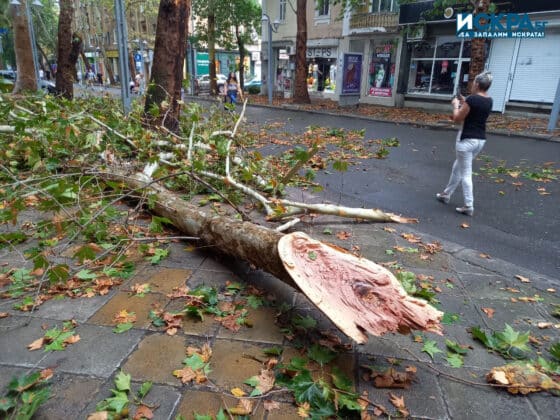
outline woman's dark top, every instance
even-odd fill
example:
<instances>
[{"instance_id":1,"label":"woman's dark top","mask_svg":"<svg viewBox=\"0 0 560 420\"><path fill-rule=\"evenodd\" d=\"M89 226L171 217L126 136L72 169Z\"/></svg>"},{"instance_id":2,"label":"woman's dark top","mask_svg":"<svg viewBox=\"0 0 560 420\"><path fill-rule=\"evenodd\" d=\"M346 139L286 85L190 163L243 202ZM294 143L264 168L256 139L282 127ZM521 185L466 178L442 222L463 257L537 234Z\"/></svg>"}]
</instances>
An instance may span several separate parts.
<instances>
[{"instance_id":1,"label":"woman's dark top","mask_svg":"<svg viewBox=\"0 0 560 420\"><path fill-rule=\"evenodd\" d=\"M493 102L492 98L479 95L471 95L466 98L466 102L469 106L470 110L464 121L463 128L461 136L461 140L469 138L474 139L486 139L486 121L491 111Z\"/></svg>"}]
</instances>

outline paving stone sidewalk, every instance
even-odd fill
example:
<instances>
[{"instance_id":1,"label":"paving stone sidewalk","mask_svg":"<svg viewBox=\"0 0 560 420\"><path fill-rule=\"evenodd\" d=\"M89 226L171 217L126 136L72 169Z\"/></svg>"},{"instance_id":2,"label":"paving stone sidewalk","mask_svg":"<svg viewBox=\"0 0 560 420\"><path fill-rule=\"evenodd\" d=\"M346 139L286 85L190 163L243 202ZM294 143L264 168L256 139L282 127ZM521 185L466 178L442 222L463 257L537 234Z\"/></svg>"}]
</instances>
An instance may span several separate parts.
<instances>
[{"instance_id":1,"label":"paving stone sidewalk","mask_svg":"<svg viewBox=\"0 0 560 420\"><path fill-rule=\"evenodd\" d=\"M301 294L267 274L250 268L244 262L228 260L200 250L187 249L185 243L170 242L169 257L157 265L142 265L129 280L106 295L87 299L60 299L48 301L31 314L14 311L10 300L0 300L0 312L9 312L10 316L0 320L0 390L4 390L12 377L35 369L53 368L52 398L38 410L35 419L86 419L98 402L109 396L116 375L121 370L132 376L134 391L146 380L155 383L146 400L155 407L154 419L174 419L179 415L192 420L195 414L216 414L221 407L237 405L229 390L236 387L251 391L243 382L260 371L263 349L273 346L283 347L283 361L299 353L275 323L279 305L288 304L297 313L314 317L322 329L341 335L334 326ZM352 223L319 217L311 224L298 226L315 237L361 253L364 257L380 263L396 260L402 267L419 275L432 276L439 289L437 296L443 311L459 315L457 322L445 326L445 335L423 334L424 338L434 339L444 351L446 338L471 346L462 368L451 368L440 353L433 362L411 335L391 335L370 338L366 345L352 345L350 350L339 355L335 362L354 382L358 392L367 391L370 400L396 413L389 400L389 391L403 398L412 418L439 419L548 419L557 418L560 398L543 392L520 397L488 386L484 378L489 369L507 363L503 358L489 352L467 332L467 327L478 326L486 330L502 330L506 322L521 331L528 331L540 341L559 342L560 332L557 328L538 329L538 322L559 323L550 313L560 302L558 295L546 290L558 287L558 279L548 278L451 243L442 242L443 250L424 259L420 253L386 251L415 247L400 235L410 232L420 237L423 243L432 243L438 239L420 235L408 226L397 226L395 232L385 230L386 225ZM150 324L148 313L156 304L168 311L182 309L181 302L167 297L173 288L186 285L190 288L203 284L223 290L231 280L251 284L275 296L276 307L262 307L249 313L250 328L244 327L236 334L207 317L203 323L185 319L182 330L172 337ZM183 385L171 372L182 367L186 346L200 346L207 342L213 351L209 381L199 385ZM418 377L408 390L374 388L364 366L387 367L396 358L402 366L416 366ZM62 352L27 351L27 345L43 335L46 327L59 326L66 319L75 319L81 340ZM266 412L262 403L257 403L251 419L298 419L297 410L289 393L281 392L268 396L279 403L279 409ZM132 330L115 335L113 317L121 308L137 314L137 320ZM130 294L133 284L150 282L152 291L142 298ZM17 257L5 250L0 255L0 263L13 262ZM346 240L337 239L336 232L348 232ZM537 297L536 302L523 302L519 297ZM491 318L485 314L484 307L496 310ZM517 275L530 279L531 283L521 283Z\"/></svg>"}]
</instances>

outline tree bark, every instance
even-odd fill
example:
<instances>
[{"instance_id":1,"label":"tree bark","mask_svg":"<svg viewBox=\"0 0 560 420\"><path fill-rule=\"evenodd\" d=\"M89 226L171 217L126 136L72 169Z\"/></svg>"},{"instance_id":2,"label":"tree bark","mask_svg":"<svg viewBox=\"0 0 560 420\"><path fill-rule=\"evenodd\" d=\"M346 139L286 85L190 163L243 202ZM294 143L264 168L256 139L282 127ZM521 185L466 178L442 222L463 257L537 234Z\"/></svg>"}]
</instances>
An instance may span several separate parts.
<instances>
[{"instance_id":1,"label":"tree bark","mask_svg":"<svg viewBox=\"0 0 560 420\"><path fill-rule=\"evenodd\" d=\"M187 33L187 24L190 7L190 0L161 0L159 6L152 72L145 104L145 115L148 116L153 105L158 106L161 115L149 122L162 125L173 132L177 132L179 127L179 119L184 60L186 51Z\"/></svg>"},{"instance_id":2,"label":"tree bark","mask_svg":"<svg viewBox=\"0 0 560 420\"><path fill-rule=\"evenodd\" d=\"M209 66L210 88L210 93L213 95L217 95L218 91L215 62L216 61L215 34L215 16L213 12L213 5L209 6L210 13L208 17L208 44Z\"/></svg>"},{"instance_id":3,"label":"tree bark","mask_svg":"<svg viewBox=\"0 0 560 420\"><path fill-rule=\"evenodd\" d=\"M22 0L20 6L16 6L12 7L13 26L14 34L14 47L16 58L16 65L18 73L16 82L14 85L13 93L18 93L24 90L37 91L37 76L35 72L32 50L31 40L26 12L27 0Z\"/></svg>"},{"instance_id":4,"label":"tree bark","mask_svg":"<svg viewBox=\"0 0 560 420\"><path fill-rule=\"evenodd\" d=\"M472 89L476 75L480 74L484 70L485 58L485 48L486 38L473 38L471 42L471 58L469 72L469 78L467 87L468 93L472 92ZM490 0L480 0L475 3L474 14L487 13L488 11Z\"/></svg>"},{"instance_id":5,"label":"tree bark","mask_svg":"<svg viewBox=\"0 0 560 420\"><path fill-rule=\"evenodd\" d=\"M294 87L294 102L297 103L306 104L311 103L307 87L307 73L306 54L307 32L307 20L306 18L307 0L297 0L297 25L296 48L295 78Z\"/></svg>"},{"instance_id":6,"label":"tree bark","mask_svg":"<svg viewBox=\"0 0 560 420\"><path fill-rule=\"evenodd\" d=\"M60 0L60 8L58 32L58 42L56 84L56 93L72 101L73 97L73 83L75 79L75 65L80 54L82 41L78 36L75 40L72 32L73 8L73 0Z\"/></svg>"},{"instance_id":7,"label":"tree bark","mask_svg":"<svg viewBox=\"0 0 560 420\"><path fill-rule=\"evenodd\" d=\"M368 340L367 334L380 335L390 331L406 332L416 329L441 333L440 321L442 313L421 300L408 296L396 278L386 269L370 261L352 255L343 250L318 242L299 232L288 235L251 223L205 213L157 184L147 185L142 180L120 174L117 169L101 177L122 182L131 190L150 188L156 196L153 212L169 219L180 230L189 235L196 236L203 242L226 254L246 261L270 273L291 286L299 289L346 334L360 344Z\"/></svg>"},{"instance_id":8,"label":"tree bark","mask_svg":"<svg viewBox=\"0 0 560 420\"><path fill-rule=\"evenodd\" d=\"M239 26L235 26L235 31L238 48L240 61L239 62L239 84L243 89L244 85L244 65L245 51L245 47Z\"/></svg>"}]
</instances>

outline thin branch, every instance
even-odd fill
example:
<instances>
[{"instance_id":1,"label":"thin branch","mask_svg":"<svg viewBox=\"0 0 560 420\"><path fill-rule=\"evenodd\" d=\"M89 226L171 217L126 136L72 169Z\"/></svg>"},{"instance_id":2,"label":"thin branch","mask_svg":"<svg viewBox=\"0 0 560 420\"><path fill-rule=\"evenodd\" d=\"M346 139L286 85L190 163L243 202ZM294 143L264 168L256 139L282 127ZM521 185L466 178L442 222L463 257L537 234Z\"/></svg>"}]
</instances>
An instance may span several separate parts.
<instances>
[{"instance_id":1,"label":"thin branch","mask_svg":"<svg viewBox=\"0 0 560 420\"><path fill-rule=\"evenodd\" d=\"M300 222L301 222L301 219L299 218L294 218L294 219L276 228L275 230L279 232L283 232L294 226Z\"/></svg>"},{"instance_id":2,"label":"thin branch","mask_svg":"<svg viewBox=\"0 0 560 420\"><path fill-rule=\"evenodd\" d=\"M192 172L188 174L188 175L195 180L213 191L217 194L233 208L234 208L237 213L241 216L243 221L249 221L250 219L244 212L216 188L207 182L196 175L196 174Z\"/></svg>"},{"instance_id":3,"label":"thin branch","mask_svg":"<svg viewBox=\"0 0 560 420\"><path fill-rule=\"evenodd\" d=\"M105 128L122 139L128 144L136 150L138 149L137 145L127 137L117 131L91 115L87 115L91 120Z\"/></svg>"}]
</instances>

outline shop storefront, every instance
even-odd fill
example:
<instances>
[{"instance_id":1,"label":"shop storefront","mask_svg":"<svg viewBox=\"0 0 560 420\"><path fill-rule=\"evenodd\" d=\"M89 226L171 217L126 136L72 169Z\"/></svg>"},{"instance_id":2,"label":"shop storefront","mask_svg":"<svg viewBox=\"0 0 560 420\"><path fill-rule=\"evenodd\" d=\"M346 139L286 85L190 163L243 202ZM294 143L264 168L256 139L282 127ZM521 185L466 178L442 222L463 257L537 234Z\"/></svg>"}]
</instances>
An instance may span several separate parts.
<instances>
[{"instance_id":1,"label":"shop storefront","mask_svg":"<svg viewBox=\"0 0 560 420\"><path fill-rule=\"evenodd\" d=\"M337 46L314 46L308 44L306 53L307 59L308 76L307 80L309 92L322 92L326 94L334 94L336 86L337 62L337 58L338 50Z\"/></svg>"},{"instance_id":2,"label":"shop storefront","mask_svg":"<svg viewBox=\"0 0 560 420\"><path fill-rule=\"evenodd\" d=\"M411 53L406 93L412 95L427 95L436 97L440 96L448 98L457 92L466 93L470 66L471 42L460 39L453 35L430 38L417 42L411 43ZM487 41L485 57L488 56L489 41Z\"/></svg>"}]
</instances>

